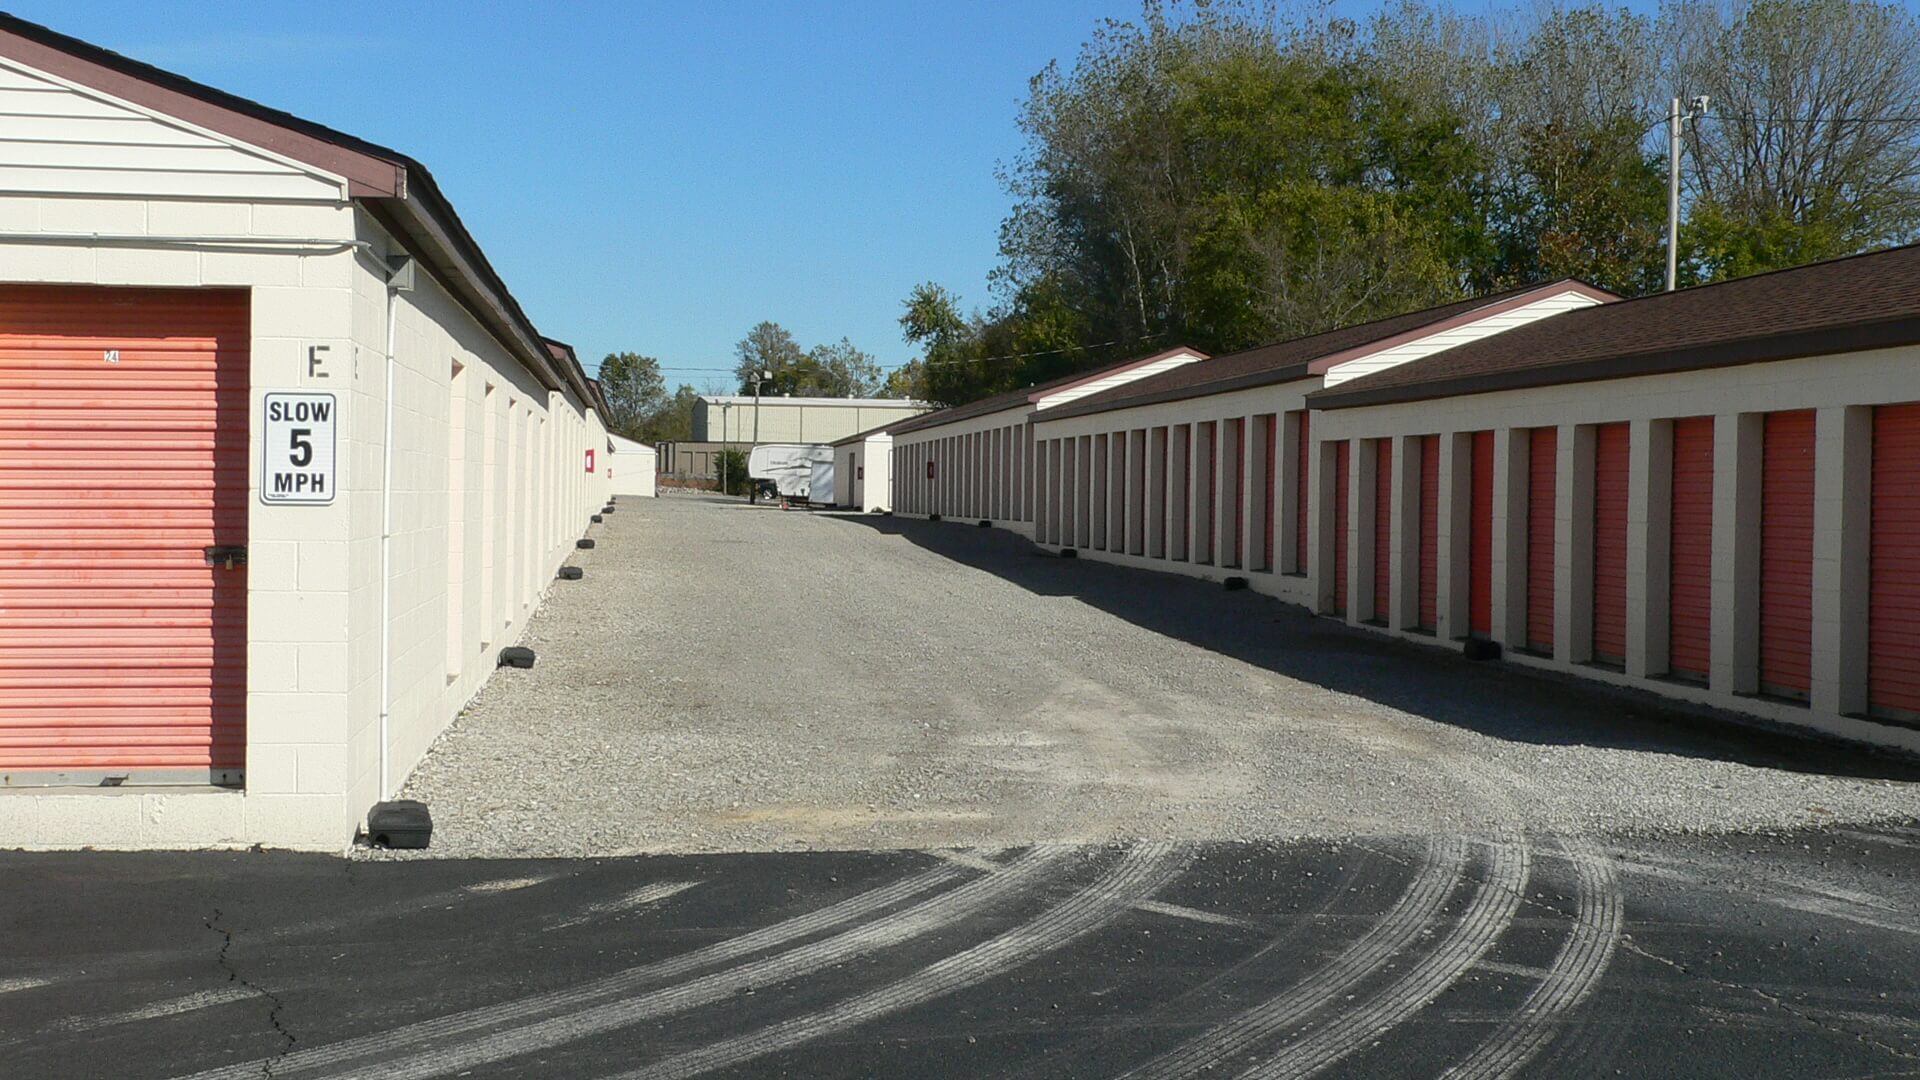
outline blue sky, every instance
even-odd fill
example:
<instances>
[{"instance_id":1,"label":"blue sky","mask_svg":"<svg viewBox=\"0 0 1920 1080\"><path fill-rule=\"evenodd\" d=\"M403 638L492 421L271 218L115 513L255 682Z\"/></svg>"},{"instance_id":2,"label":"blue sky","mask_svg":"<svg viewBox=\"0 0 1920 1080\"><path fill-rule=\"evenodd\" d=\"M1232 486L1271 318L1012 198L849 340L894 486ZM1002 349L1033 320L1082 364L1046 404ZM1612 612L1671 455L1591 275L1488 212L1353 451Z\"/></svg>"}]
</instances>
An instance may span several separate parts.
<instances>
[{"instance_id":1,"label":"blue sky","mask_svg":"<svg viewBox=\"0 0 1920 1080\"><path fill-rule=\"evenodd\" d=\"M1136 14L1135 0L972 1L945 3L561 4L110 2L13 0L14 14L408 153L432 171L523 305L545 333L573 342L590 364L609 351L634 350L661 357L671 383L726 379L698 369L731 368L733 343L762 318L782 322L806 345L847 336L891 367L912 357L895 324L902 298L918 281L937 280L982 305L1007 200L994 169L1020 149L1014 115L1030 77L1056 56L1069 62L1100 17Z\"/></svg>"}]
</instances>

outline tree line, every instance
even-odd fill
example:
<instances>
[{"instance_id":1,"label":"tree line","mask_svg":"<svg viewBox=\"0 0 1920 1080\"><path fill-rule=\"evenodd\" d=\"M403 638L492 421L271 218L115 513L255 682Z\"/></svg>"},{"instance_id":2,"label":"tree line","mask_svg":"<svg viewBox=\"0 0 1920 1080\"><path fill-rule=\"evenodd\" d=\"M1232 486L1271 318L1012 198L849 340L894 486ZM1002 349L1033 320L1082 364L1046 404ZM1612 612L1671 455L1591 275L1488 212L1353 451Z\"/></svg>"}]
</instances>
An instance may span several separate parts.
<instances>
[{"instance_id":1,"label":"tree line","mask_svg":"<svg viewBox=\"0 0 1920 1080\"><path fill-rule=\"evenodd\" d=\"M1573 276L1630 296L1664 288L1669 99L1709 96L1706 114L1683 125L1679 283L1706 283L1909 241L1920 231L1920 23L1904 7L1865 0L1665 0L1655 13L1559 4L1520 13L1469 16L1407 0L1361 23L1306 10L1196 0L1147 4L1138 21L1101 23L1071 66L1050 65L1032 79L1018 119L1025 147L1000 173L1014 204L1002 225L991 307L968 314L951 291L927 282L907 296L900 326L924 355L895 376L903 392L951 405L1178 343L1224 352L1537 281Z\"/></svg>"},{"instance_id":2,"label":"tree line","mask_svg":"<svg viewBox=\"0 0 1920 1080\"><path fill-rule=\"evenodd\" d=\"M804 349L790 332L775 322L764 321L753 327L735 347L735 383L719 392L753 394L756 372L763 376L758 391L764 396L829 397L905 396L906 376L884 374L876 359L846 338ZM658 358L623 351L607 355L601 362L598 377L609 406L608 429L644 442L679 441L692 439L695 404L701 393L685 382L669 395Z\"/></svg>"}]
</instances>

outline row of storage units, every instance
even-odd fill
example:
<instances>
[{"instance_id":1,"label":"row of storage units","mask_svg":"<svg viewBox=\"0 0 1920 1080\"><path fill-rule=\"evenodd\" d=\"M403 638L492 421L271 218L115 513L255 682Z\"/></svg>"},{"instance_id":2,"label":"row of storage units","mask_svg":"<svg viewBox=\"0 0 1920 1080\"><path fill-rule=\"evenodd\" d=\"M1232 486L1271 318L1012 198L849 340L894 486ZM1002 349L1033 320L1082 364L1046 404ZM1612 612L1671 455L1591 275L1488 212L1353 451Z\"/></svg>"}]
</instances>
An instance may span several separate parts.
<instances>
[{"instance_id":1,"label":"row of storage units","mask_svg":"<svg viewBox=\"0 0 1920 1080\"><path fill-rule=\"evenodd\" d=\"M994 472L999 447L989 437L984 475L971 442L958 440L955 472L987 481L931 490L965 515L1003 489L1029 501L1034 542L1106 561L1215 578L1243 576L1251 587L1369 630L1457 648L1474 639L1498 644L1508 662L1570 673L1887 747L1920 748L1920 289L1920 248L1905 248L1628 302L1569 281L1209 359L1030 415L1031 434L1004 451L1014 476ZM918 475L897 489L908 513L931 511Z\"/></svg>"},{"instance_id":2,"label":"row of storage units","mask_svg":"<svg viewBox=\"0 0 1920 1080\"><path fill-rule=\"evenodd\" d=\"M403 155L181 79L15 18L0 22L0 436L0 788L0 847L268 846L340 850L494 671L498 650L514 642L609 492L603 399L568 346L538 335L423 168Z\"/></svg>"},{"instance_id":3,"label":"row of storage units","mask_svg":"<svg viewBox=\"0 0 1920 1080\"><path fill-rule=\"evenodd\" d=\"M1205 354L1185 347L924 415L886 427L894 512L912 516L980 520L1030 533L1036 509L1033 417L1204 360Z\"/></svg>"}]
</instances>

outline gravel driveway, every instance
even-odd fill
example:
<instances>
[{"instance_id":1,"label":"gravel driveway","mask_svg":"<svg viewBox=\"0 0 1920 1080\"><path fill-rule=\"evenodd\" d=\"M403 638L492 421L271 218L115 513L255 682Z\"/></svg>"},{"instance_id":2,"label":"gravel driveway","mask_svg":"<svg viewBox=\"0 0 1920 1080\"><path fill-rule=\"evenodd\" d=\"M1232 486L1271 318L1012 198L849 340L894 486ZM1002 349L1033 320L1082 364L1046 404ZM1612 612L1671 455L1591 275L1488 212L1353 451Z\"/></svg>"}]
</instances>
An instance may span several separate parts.
<instances>
[{"instance_id":1,"label":"gravel driveway","mask_svg":"<svg viewBox=\"0 0 1920 1080\"><path fill-rule=\"evenodd\" d=\"M607 855L631 852L976 847L1136 838L1200 841L1421 834L1721 832L1912 818L1920 814L1920 770L1861 754L1715 723L1643 695L1598 688L1355 632L1265 597L1184 578L1039 556L1024 539L996 530L870 516L787 512L704 496L625 499L578 559L586 579L557 583L528 629L538 666L499 672L415 771L403 794L432 805L436 856Z\"/></svg>"}]
</instances>

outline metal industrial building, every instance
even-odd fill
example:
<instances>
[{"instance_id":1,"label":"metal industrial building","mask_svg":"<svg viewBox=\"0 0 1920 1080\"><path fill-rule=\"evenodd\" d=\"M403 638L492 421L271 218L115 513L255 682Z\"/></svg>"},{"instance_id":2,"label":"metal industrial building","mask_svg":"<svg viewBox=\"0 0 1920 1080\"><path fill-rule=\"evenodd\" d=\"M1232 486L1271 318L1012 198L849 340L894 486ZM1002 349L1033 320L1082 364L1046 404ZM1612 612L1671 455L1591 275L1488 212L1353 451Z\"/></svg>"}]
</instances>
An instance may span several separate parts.
<instances>
[{"instance_id":1,"label":"metal industrial building","mask_svg":"<svg viewBox=\"0 0 1920 1080\"><path fill-rule=\"evenodd\" d=\"M757 443L803 443L828 444L853 434L927 412L929 404L908 399L868 398L763 397L743 396L700 396L695 406L692 441L747 447Z\"/></svg>"},{"instance_id":2,"label":"metal industrial building","mask_svg":"<svg viewBox=\"0 0 1920 1080\"><path fill-rule=\"evenodd\" d=\"M129 847L221 844L340 849L493 671L498 649L514 641L607 490L601 401L568 348L541 338L425 169L406 156L23 22L0 16L0 524L0 845Z\"/></svg>"}]
</instances>

